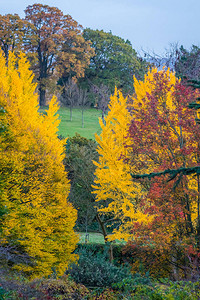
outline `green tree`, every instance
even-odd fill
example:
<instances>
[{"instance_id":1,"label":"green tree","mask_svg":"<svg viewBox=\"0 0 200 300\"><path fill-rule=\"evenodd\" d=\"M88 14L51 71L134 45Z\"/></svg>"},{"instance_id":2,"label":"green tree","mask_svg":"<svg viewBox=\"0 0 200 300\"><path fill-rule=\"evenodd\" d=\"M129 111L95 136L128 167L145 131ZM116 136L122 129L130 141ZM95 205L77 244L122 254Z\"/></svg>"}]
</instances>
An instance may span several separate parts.
<instances>
[{"instance_id":1,"label":"green tree","mask_svg":"<svg viewBox=\"0 0 200 300\"><path fill-rule=\"evenodd\" d=\"M95 141L86 139L77 134L73 137L68 139L66 146L66 158L64 161L69 177L71 184L71 188L69 196L69 201L73 203L78 212L78 216L77 223L78 230L85 231L87 235L90 230L100 232L103 234L105 242L108 243L108 230L107 226L113 217L110 218L110 215L102 215L98 213L97 209L97 205L95 202L95 197L92 192L93 190L92 186L95 178L94 173L96 168L94 162L97 162L99 156L96 150L97 145ZM114 260L113 259L112 245L110 243L109 252L110 261Z\"/></svg>"},{"instance_id":2,"label":"green tree","mask_svg":"<svg viewBox=\"0 0 200 300\"><path fill-rule=\"evenodd\" d=\"M98 157L98 153L96 151L96 142L82 137L78 133L75 136L68 139L66 146L66 157L64 161L65 166L71 183L71 187L69 196L69 200L74 206L78 210L78 215L77 224L78 230L84 231L87 227L91 229L96 217L96 210L94 207L95 201L91 186L94 180L94 173L95 167L93 163L93 160L97 161Z\"/></svg>"},{"instance_id":3,"label":"green tree","mask_svg":"<svg viewBox=\"0 0 200 300\"><path fill-rule=\"evenodd\" d=\"M131 93L133 89L132 81L133 75L141 79L146 71L147 69L147 63L137 56L137 52L133 49L129 40L125 40L120 37L114 35L110 32L105 32L102 30L93 30L88 28L84 30L83 35L86 41L91 41L93 47L95 51L95 55L91 59L89 68L87 68L86 73L86 77L94 84L98 86L102 84L109 87L111 90L111 92L114 92L114 87L117 86L117 88L122 89L124 93Z\"/></svg>"}]
</instances>

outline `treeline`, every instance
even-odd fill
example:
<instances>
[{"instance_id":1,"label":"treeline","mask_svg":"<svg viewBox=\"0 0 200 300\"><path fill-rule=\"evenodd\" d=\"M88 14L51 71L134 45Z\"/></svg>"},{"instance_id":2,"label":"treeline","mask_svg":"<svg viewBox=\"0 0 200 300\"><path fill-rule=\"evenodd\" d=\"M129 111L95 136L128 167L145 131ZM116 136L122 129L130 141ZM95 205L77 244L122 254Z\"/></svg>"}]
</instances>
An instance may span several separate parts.
<instances>
[{"instance_id":1,"label":"treeline","mask_svg":"<svg viewBox=\"0 0 200 300\"><path fill-rule=\"evenodd\" d=\"M155 54L145 53L144 58L140 57L133 48L130 41L114 35L110 32L105 32L102 30L85 29L75 20L69 15L64 15L62 11L57 8L41 4L34 4L28 6L25 10L25 18L21 18L16 14L0 15L0 46L7 60L10 51L17 53L21 51L26 53L38 84L39 100L40 106L46 105L53 94L57 95L61 103L70 107L77 106L83 107L92 105L101 109L104 116L108 104L110 95L114 93L115 86L122 91L124 95L133 94L133 86L132 82L133 74L138 79L142 80L149 67L155 66L160 67L164 65L175 71L177 76L185 80L199 80L199 47L193 45L190 50L186 50L183 46L172 45L163 57Z\"/></svg>"},{"instance_id":2,"label":"treeline","mask_svg":"<svg viewBox=\"0 0 200 300\"><path fill-rule=\"evenodd\" d=\"M142 79L146 71L149 64L137 55L130 42L112 34L111 32L107 33L102 30L83 29L82 26L69 15L64 15L62 11L57 8L41 4L34 4L28 6L25 10L25 18L21 19L17 14L0 15L0 46L7 60L10 51L17 53L23 51L27 56L31 64L31 68L35 75L35 79L38 83L38 87L40 98L39 100L40 106L44 106L51 95L57 93L60 101L67 105L92 105L100 107L104 111L107 107L110 94L114 92L114 87L120 88L126 94L133 92L132 81L133 74L137 76L137 78Z\"/></svg>"}]
</instances>

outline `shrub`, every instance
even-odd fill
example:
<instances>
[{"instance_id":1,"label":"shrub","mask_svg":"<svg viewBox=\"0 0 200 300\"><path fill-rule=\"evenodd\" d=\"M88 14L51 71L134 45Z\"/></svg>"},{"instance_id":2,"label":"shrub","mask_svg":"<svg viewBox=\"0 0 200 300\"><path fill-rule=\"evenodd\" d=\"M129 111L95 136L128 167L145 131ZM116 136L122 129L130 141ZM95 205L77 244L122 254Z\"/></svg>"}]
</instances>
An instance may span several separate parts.
<instances>
[{"instance_id":1,"label":"shrub","mask_svg":"<svg viewBox=\"0 0 200 300\"><path fill-rule=\"evenodd\" d=\"M170 281L164 281L163 279L163 285L160 284L156 287L157 291L164 295L164 298L162 299L168 299L183 300L181 299L188 300L196 300L200 299L200 283L198 282L192 283L194 282L186 281L178 281L174 282Z\"/></svg>"},{"instance_id":2,"label":"shrub","mask_svg":"<svg viewBox=\"0 0 200 300\"><path fill-rule=\"evenodd\" d=\"M57 299L64 300L64 299L68 300L72 299L81 300L85 298L89 293L88 289L84 286L80 284L77 284L66 276L62 276L61 278L57 279L49 278L51 279L44 279L40 284L39 288L44 294L48 295L49 299Z\"/></svg>"},{"instance_id":3,"label":"shrub","mask_svg":"<svg viewBox=\"0 0 200 300\"><path fill-rule=\"evenodd\" d=\"M124 278L122 281L112 284L112 287L115 289L123 291L130 291L134 290L136 286L143 285L152 285L151 280L147 272L145 275L146 276L142 276L138 273L137 273L133 275L135 276Z\"/></svg>"},{"instance_id":4,"label":"shrub","mask_svg":"<svg viewBox=\"0 0 200 300\"><path fill-rule=\"evenodd\" d=\"M52 299L68 300L72 299L81 300L88 296L89 292L87 288L81 284L77 284L73 281L69 279L66 275L65 275L57 279L53 278L44 279L46 278L31 280L33 281L16 280L7 278L7 282L5 278L0 280L1 284L0 289L0 300L13 299L11 300L26 299L33 299L54 300Z\"/></svg>"},{"instance_id":5,"label":"shrub","mask_svg":"<svg viewBox=\"0 0 200 300\"><path fill-rule=\"evenodd\" d=\"M94 254L94 252L90 250L89 252L85 247L79 250L79 259L78 264L72 264L67 271L67 272L77 283L81 283L89 287L111 287L112 284L121 281L125 278L131 278L131 275L129 267L123 266L118 267L108 261L106 257L107 252L105 247L105 253L98 253Z\"/></svg>"},{"instance_id":6,"label":"shrub","mask_svg":"<svg viewBox=\"0 0 200 300\"><path fill-rule=\"evenodd\" d=\"M144 274L149 271L151 277L158 278L166 278L171 276L171 280L172 278L173 272L172 267L169 262L169 252L166 251L162 252L148 245L144 245L139 243L127 243L124 247L122 251L123 256L131 265L131 269L133 273L137 273L139 269L141 273Z\"/></svg>"}]
</instances>

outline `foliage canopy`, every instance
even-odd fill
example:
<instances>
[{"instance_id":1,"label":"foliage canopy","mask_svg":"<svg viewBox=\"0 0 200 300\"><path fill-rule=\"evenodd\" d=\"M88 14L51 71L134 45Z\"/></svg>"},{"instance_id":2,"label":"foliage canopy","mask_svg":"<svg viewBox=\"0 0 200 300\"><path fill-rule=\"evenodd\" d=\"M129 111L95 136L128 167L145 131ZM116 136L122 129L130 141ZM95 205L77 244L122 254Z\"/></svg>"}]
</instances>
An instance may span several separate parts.
<instances>
[{"instance_id":1,"label":"foliage canopy","mask_svg":"<svg viewBox=\"0 0 200 300\"><path fill-rule=\"evenodd\" d=\"M100 137L96 137L98 144L97 150L100 156L96 171L96 200L101 201L102 205L98 210L103 213L112 213L114 217L120 224L111 238L122 238L137 243L142 246L147 245L152 245L155 252L159 249L159 255L168 255L168 259L177 267L184 263L184 254L188 263L181 268L194 268L197 272L199 261L192 265L194 258L198 260L198 255L200 239L200 192L199 173L199 128L195 121L194 111L189 108L189 104L198 97L198 91L185 86L176 78L174 73L164 69L160 71L153 69L145 75L144 81L134 79L135 94L127 100L117 90L111 99L108 116L105 118L106 124L101 124L102 130ZM180 253L180 262L177 258L177 253ZM148 176L142 174L152 174Z\"/></svg>"},{"instance_id":2,"label":"foliage canopy","mask_svg":"<svg viewBox=\"0 0 200 300\"><path fill-rule=\"evenodd\" d=\"M86 69L86 77L94 84L98 86L102 85L107 86L113 94L115 86L122 91L127 94L132 92L133 90L132 79L135 74L137 78L142 79L145 72L146 72L148 64L144 61L138 57L136 52L133 48L129 40L125 40L122 38L112 34L111 32L105 32L102 30L94 30L87 28L83 31L83 35L86 41L91 41L91 46L95 51L95 55L91 57L90 67Z\"/></svg>"},{"instance_id":3,"label":"foliage canopy","mask_svg":"<svg viewBox=\"0 0 200 300\"><path fill-rule=\"evenodd\" d=\"M18 59L14 54L10 53L8 67L1 52L0 59L0 106L5 111L0 116L2 131L0 137L0 163L1 215L0 224L1 230L0 235L1 245L14 249L17 257L23 258L13 262L15 268L27 272L33 276L50 274L53 266L61 275L70 261L74 261L76 257L72 252L75 248L78 239L73 230L76 219L76 211L67 200L70 187L63 165L64 154L64 143L58 139L57 134L59 121L56 114L58 106L54 97L45 116L38 113L38 96L35 92L36 84L33 83L33 75L24 55L20 54ZM27 261L23 259L24 252L28 255Z\"/></svg>"}]
</instances>

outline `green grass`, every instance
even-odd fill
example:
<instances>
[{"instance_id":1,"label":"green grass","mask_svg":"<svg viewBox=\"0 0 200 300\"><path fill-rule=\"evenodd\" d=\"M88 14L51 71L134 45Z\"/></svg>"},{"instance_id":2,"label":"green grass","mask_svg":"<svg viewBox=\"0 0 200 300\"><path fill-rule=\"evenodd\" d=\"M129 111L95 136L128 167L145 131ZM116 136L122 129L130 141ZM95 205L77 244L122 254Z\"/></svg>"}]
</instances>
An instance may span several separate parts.
<instances>
[{"instance_id":1,"label":"green grass","mask_svg":"<svg viewBox=\"0 0 200 300\"><path fill-rule=\"evenodd\" d=\"M103 234L99 233L89 232L89 241L88 239L87 243L92 244L105 244L105 240L104 239ZM78 232L80 238L79 243L83 244L85 243L86 233L84 232ZM115 240L114 244L120 244L125 245L126 243L125 241L121 240Z\"/></svg>"},{"instance_id":2,"label":"green grass","mask_svg":"<svg viewBox=\"0 0 200 300\"><path fill-rule=\"evenodd\" d=\"M72 109L72 121L70 121L70 109L66 107L61 107L58 112L61 122L59 126L59 135L61 135L65 137L70 137L74 136L76 132L80 134L80 135L89 139L94 139L94 135L95 133L100 134L101 130L99 123L99 117L101 117L101 111L94 108L85 109L84 112L84 128L82 128L82 114L81 109L75 108ZM41 108L40 111L43 112L47 108Z\"/></svg>"},{"instance_id":3,"label":"green grass","mask_svg":"<svg viewBox=\"0 0 200 300\"><path fill-rule=\"evenodd\" d=\"M93 244L105 244L105 243L104 239L103 234L99 233L89 233L89 238L88 243ZM78 242L84 244L85 242L86 233L84 232L78 232L78 233L80 237L80 241Z\"/></svg>"}]
</instances>

